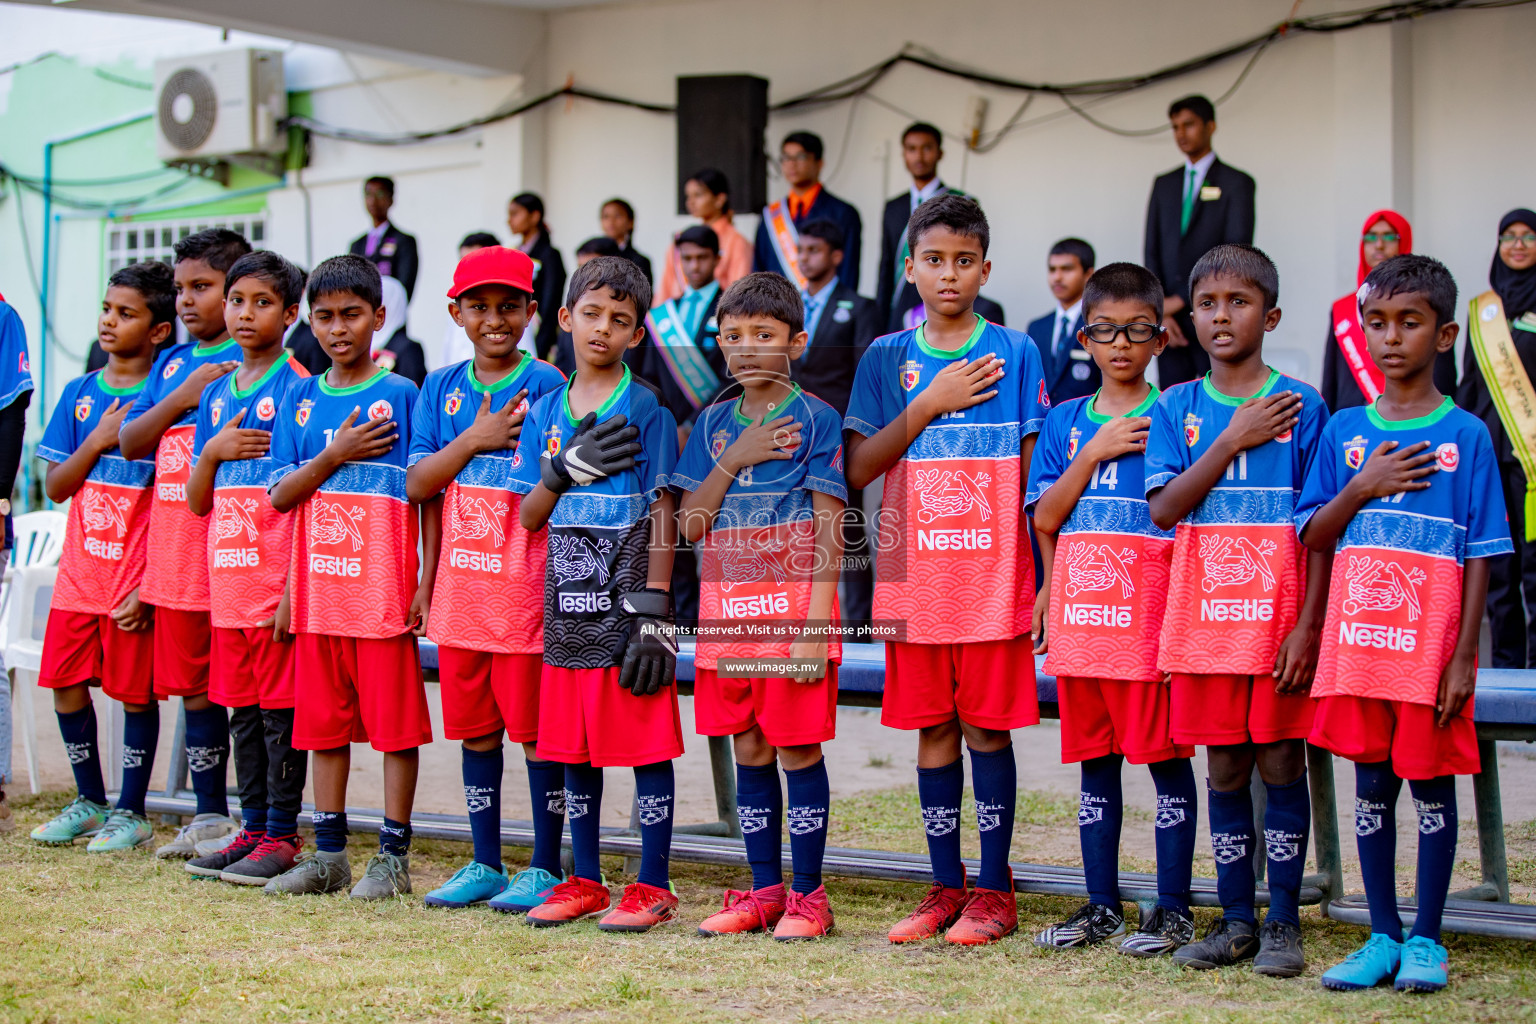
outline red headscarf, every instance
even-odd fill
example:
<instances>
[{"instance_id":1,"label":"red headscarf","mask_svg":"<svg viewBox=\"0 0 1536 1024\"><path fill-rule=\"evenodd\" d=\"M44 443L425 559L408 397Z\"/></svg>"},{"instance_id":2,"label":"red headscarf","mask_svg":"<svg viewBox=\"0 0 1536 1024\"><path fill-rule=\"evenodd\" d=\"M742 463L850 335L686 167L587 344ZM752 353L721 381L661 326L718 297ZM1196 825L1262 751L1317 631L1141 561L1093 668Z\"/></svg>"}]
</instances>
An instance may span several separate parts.
<instances>
[{"instance_id":1,"label":"red headscarf","mask_svg":"<svg viewBox=\"0 0 1536 1024\"><path fill-rule=\"evenodd\" d=\"M1412 252L1412 229L1406 218L1391 209L1382 209L1371 214L1365 221L1360 232L1362 237L1359 246L1359 253L1357 273L1357 288L1363 285L1370 269L1365 260L1363 235L1379 220L1386 220L1399 235L1399 254L1408 254Z\"/></svg>"}]
</instances>

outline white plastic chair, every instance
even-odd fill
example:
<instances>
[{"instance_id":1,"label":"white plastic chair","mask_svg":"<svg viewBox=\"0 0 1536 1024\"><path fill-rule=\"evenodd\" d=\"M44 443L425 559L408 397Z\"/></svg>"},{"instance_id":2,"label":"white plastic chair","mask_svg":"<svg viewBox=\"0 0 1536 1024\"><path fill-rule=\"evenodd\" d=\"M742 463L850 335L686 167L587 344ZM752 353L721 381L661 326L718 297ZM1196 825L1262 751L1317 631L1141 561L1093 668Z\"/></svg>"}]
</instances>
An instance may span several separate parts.
<instances>
[{"instance_id":1,"label":"white plastic chair","mask_svg":"<svg viewBox=\"0 0 1536 1024\"><path fill-rule=\"evenodd\" d=\"M66 513L58 510L42 510L19 515L13 520L14 544L0 587L0 637L9 636L8 616L10 604L9 597L14 574L17 569L37 565L58 565L61 556L67 520Z\"/></svg>"},{"instance_id":2,"label":"white plastic chair","mask_svg":"<svg viewBox=\"0 0 1536 1024\"><path fill-rule=\"evenodd\" d=\"M13 706L25 754L31 792L37 794L40 790L36 728L33 706L33 695L40 670L44 635L58 570L56 565L33 565L18 569L9 588L11 612L6 618L5 661L15 698Z\"/></svg>"}]
</instances>

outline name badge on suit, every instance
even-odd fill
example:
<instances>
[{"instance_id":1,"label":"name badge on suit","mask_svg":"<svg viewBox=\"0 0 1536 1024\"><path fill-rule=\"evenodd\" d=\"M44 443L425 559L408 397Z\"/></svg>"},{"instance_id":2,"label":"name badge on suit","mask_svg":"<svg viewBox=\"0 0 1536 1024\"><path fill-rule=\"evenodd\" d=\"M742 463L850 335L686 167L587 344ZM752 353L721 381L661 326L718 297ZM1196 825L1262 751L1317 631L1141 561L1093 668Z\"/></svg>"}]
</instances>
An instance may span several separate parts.
<instances>
[{"instance_id":1,"label":"name badge on suit","mask_svg":"<svg viewBox=\"0 0 1536 1024\"><path fill-rule=\"evenodd\" d=\"M1073 379L1079 381L1086 381L1089 377L1091 371L1092 359L1090 353L1080 347L1075 347L1068 352L1071 363L1070 373Z\"/></svg>"}]
</instances>

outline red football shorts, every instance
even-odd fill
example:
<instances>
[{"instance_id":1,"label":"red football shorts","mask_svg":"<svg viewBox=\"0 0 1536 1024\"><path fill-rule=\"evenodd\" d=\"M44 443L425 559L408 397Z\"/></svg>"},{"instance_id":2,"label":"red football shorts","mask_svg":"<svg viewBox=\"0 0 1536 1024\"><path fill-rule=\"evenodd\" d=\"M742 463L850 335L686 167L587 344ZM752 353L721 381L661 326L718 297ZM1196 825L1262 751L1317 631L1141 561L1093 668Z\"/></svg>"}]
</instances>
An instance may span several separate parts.
<instances>
[{"instance_id":1,"label":"red football shorts","mask_svg":"<svg viewBox=\"0 0 1536 1024\"><path fill-rule=\"evenodd\" d=\"M539 728L539 698L542 663L540 654L479 652L439 645L439 674L445 739L471 739L485 736L504 728L509 741L521 743L537 741Z\"/></svg>"},{"instance_id":2,"label":"red football shorts","mask_svg":"<svg viewBox=\"0 0 1536 1024\"><path fill-rule=\"evenodd\" d=\"M387 752L411 749L432 742L431 725L415 637L408 633L385 639L354 638L300 632L295 639L295 715L293 748L305 750L330 750L356 742L368 742L377 750Z\"/></svg>"},{"instance_id":3,"label":"red football shorts","mask_svg":"<svg viewBox=\"0 0 1536 1024\"><path fill-rule=\"evenodd\" d=\"M1071 763L1114 754L1123 755L1131 764L1149 764L1175 757L1193 757L1194 746L1174 744L1170 737L1170 687L1159 681L1137 681L1075 677L1057 677L1061 727L1061 762Z\"/></svg>"},{"instance_id":4,"label":"red football shorts","mask_svg":"<svg viewBox=\"0 0 1536 1024\"><path fill-rule=\"evenodd\" d=\"M294 641L280 642L272 640L272 627L227 628L213 627L208 697L214 703L227 708L258 706L271 710L292 708L294 704Z\"/></svg>"},{"instance_id":5,"label":"red football shorts","mask_svg":"<svg viewBox=\"0 0 1536 1024\"><path fill-rule=\"evenodd\" d=\"M808 682L772 677L721 677L714 669L696 668L694 695L696 731L704 736L735 736L757 724L770 746L800 746L830 741L835 737L837 693L837 665L829 662L826 677Z\"/></svg>"},{"instance_id":6,"label":"red football shorts","mask_svg":"<svg viewBox=\"0 0 1536 1024\"><path fill-rule=\"evenodd\" d=\"M1349 760L1366 764L1391 760L1394 773L1403 779L1422 780L1449 775L1473 775L1482 770L1471 703L1444 729L1436 725L1437 711L1430 705L1344 695L1320 697L1309 741Z\"/></svg>"},{"instance_id":7,"label":"red football shorts","mask_svg":"<svg viewBox=\"0 0 1536 1024\"><path fill-rule=\"evenodd\" d=\"M39 675L39 685L46 688L62 688L95 679L100 679L103 693L123 703L144 704L155 701L152 674L155 629L132 633L120 630L110 616L54 609L48 615Z\"/></svg>"},{"instance_id":8,"label":"red football shorts","mask_svg":"<svg viewBox=\"0 0 1536 1024\"><path fill-rule=\"evenodd\" d=\"M155 613L156 623L154 647L154 690L158 697L191 696L200 695L208 692L211 646L211 625L209 611L189 611L156 606Z\"/></svg>"},{"instance_id":9,"label":"red football shorts","mask_svg":"<svg viewBox=\"0 0 1536 1024\"><path fill-rule=\"evenodd\" d=\"M676 689L671 685L650 696L637 696L619 686L620 668L563 668L546 665L542 667L539 703L540 715L537 755L542 759L574 764L589 763L596 767L634 767L674 759L684 752Z\"/></svg>"},{"instance_id":10,"label":"red football shorts","mask_svg":"<svg viewBox=\"0 0 1536 1024\"><path fill-rule=\"evenodd\" d=\"M1279 695L1273 677L1217 674L1190 675L1175 673L1171 675L1171 735L1174 743L1190 745L1234 745L1248 743L1269 743L1292 739L1305 739L1311 732L1315 703L1309 694Z\"/></svg>"},{"instance_id":11,"label":"red football shorts","mask_svg":"<svg viewBox=\"0 0 1536 1024\"><path fill-rule=\"evenodd\" d=\"M984 729L1009 730L1039 723L1033 644L1028 634L1008 640L949 644L886 643L886 677L881 720L885 726L901 729L918 729L945 723L958 716L962 722Z\"/></svg>"}]
</instances>

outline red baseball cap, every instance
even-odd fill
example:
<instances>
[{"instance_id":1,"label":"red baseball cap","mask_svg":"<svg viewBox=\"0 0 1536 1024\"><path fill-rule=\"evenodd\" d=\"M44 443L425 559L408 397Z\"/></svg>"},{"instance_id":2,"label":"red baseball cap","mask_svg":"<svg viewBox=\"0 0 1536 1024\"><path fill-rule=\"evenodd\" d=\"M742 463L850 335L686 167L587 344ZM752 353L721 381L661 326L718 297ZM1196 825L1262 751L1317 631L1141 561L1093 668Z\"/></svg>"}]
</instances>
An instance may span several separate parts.
<instances>
[{"instance_id":1,"label":"red baseball cap","mask_svg":"<svg viewBox=\"0 0 1536 1024\"><path fill-rule=\"evenodd\" d=\"M501 246L487 246L468 253L457 265L451 287L446 296L450 298L457 298L467 290L486 284L501 284L529 293L533 292L534 265L532 259L522 251Z\"/></svg>"}]
</instances>

